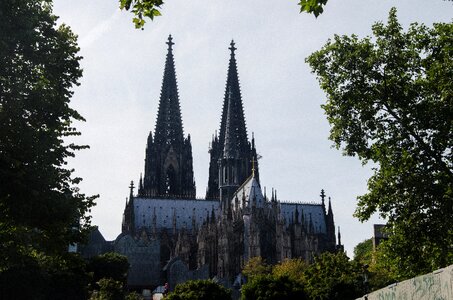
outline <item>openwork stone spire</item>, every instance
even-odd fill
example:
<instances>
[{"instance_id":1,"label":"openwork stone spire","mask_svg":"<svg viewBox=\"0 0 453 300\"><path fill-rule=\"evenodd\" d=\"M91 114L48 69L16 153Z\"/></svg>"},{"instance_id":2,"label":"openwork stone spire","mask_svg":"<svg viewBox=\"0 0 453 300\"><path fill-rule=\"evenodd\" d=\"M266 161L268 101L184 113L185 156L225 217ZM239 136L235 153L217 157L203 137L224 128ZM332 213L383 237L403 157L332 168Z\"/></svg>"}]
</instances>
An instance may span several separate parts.
<instances>
[{"instance_id":1,"label":"openwork stone spire","mask_svg":"<svg viewBox=\"0 0 453 300\"><path fill-rule=\"evenodd\" d=\"M223 154L223 158L238 158L237 143L235 128L231 125L235 123L235 116L232 111L232 103L231 99L232 95L231 89L228 93L228 103L226 121L225 138Z\"/></svg>"},{"instance_id":2,"label":"openwork stone spire","mask_svg":"<svg viewBox=\"0 0 453 300\"><path fill-rule=\"evenodd\" d=\"M195 198L195 183L193 177L193 162L190 135L186 138L184 137L180 106L177 85L173 52L173 40L170 34L167 42L168 48L157 117L154 137L150 131L147 144L145 163L145 174L143 182L143 187L139 191L139 196L143 197L164 198Z\"/></svg>"},{"instance_id":3,"label":"openwork stone spire","mask_svg":"<svg viewBox=\"0 0 453 300\"><path fill-rule=\"evenodd\" d=\"M220 193L219 188L226 183L219 180L219 164L225 166L228 164L231 174L234 174L234 183L238 185L242 184L252 173L252 162L257 160L256 150L254 146L254 140L251 144L248 139L238 75L235 53L236 49L234 41L231 41L229 49L230 55L225 93L224 97L221 120L219 136L216 135L211 142L209 176L208 187L206 197L210 199L220 198ZM255 168L255 176L259 182L258 167L256 163ZM233 159L237 162L228 161L223 161L220 163L219 159ZM228 180L232 179L231 175Z\"/></svg>"},{"instance_id":4,"label":"openwork stone spire","mask_svg":"<svg viewBox=\"0 0 453 300\"><path fill-rule=\"evenodd\" d=\"M243 150L247 145L247 132L244 114L243 110L243 106L239 82L235 53L236 49L234 41L231 41L229 49L230 49L230 57L227 78L222 114L219 138L220 144L224 147L225 140L228 110L229 104L231 108L229 127L230 132L234 133L236 137L237 147L238 149Z\"/></svg>"},{"instance_id":5,"label":"openwork stone spire","mask_svg":"<svg viewBox=\"0 0 453 300\"><path fill-rule=\"evenodd\" d=\"M173 46L174 44L170 35L167 42L168 48L162 85L156 125L155 130L155 141L158 143L165 143L174 145L183 143L183 129L178 92L177 85L173 52Z\"/></svg>"}]
</instances>

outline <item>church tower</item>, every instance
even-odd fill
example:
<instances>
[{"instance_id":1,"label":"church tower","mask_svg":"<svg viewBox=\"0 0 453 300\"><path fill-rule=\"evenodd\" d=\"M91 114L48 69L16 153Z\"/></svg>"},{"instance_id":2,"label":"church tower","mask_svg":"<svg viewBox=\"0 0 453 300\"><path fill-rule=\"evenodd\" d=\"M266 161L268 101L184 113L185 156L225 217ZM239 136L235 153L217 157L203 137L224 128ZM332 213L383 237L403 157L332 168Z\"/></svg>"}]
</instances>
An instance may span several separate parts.
<instances>
[{"instance_id":1,"label":"church tower","mask_svg":"<svg viewBox=\"0 0 453 300\"><path fill-rule=\"evenodd\" d=\"M145 173L144 178L140 180L138 195L142 197L165 198L195 198L196 192L195 184L193 176L193 166L192 149L190 135L186 138L184 136L177 85L173 53L173 44L171 34L167 42L168 48L162 85L157 118L154 135L150 132L148 137L147 144L145 162Z\"/></svg>"},{"instance_id":2,"label":"church tower","mask_svg":"<svg viewBox=\"0 0 453 300\"><path fill-rule=\"evenodd\" d=\"M226 86L219 135L216 134L213 138L209 152L210 156L209 177L206 199L219 199L224 198L227 202L229 198L235 191L252 173L253 163L255 171L255 176L259 181L259 176L256 150L253 136L251 144L248 139L238 76L235 54L236 47L233 40L230 45L230 56Z\"/></svg>"}]
</instances>

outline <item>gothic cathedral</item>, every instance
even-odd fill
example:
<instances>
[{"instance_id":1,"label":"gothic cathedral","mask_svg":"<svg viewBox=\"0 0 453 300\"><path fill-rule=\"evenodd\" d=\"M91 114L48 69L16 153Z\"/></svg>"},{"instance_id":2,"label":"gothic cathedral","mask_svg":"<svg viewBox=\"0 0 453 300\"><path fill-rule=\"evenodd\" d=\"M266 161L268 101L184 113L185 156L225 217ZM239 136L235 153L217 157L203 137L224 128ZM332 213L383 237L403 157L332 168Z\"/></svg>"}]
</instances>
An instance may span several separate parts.
<instances>
[{"instance_id":1,"label":"gothic cathedral","mask_svg":"<svg viewBox=\"0 0 453 300\"><path fill-rule=\"evenodd\" d=\"M154 287L168 281L171 287L180 282L191 279L215 277L226 286L233 286L240 276L241 269L251 257L261 256L267 263L274 264L290 258L300 257L310 263L315 255L327 251L336 251L341 245L339 233L336 242L334 219L330 199L326 208L326 196L322 189L320 203L280 202L274 189L269 197L260 185L258 158L254 138L249 140L247 132L235 54L236 48L233 40L230 45L230 56L219 133L214 135L209 152L210 156L209 175L205 199L197 199L192 163L192 149L190 135L184 136L176 78L173 50L173 42L170 35L167 42L168 48L154 134L149 132L145 154L144 178L140 177L137 194L131 182L130 195L123 213L122 232L114 242L105 242L99 232L91 233L90 242L82 252L86 256L112 250L127 256L131 265L128 277L128 284L130 288Z\"/></svg>"}]
</instances>

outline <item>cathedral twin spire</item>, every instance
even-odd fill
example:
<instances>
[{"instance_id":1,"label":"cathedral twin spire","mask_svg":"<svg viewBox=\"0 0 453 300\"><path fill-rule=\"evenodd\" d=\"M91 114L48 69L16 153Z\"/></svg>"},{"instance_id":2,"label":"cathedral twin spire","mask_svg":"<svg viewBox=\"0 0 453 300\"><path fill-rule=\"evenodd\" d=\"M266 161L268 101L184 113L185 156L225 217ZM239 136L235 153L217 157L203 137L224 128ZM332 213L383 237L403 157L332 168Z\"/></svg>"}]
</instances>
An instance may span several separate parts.
<instances>
[{"instance_id":1,"label":"cathedral twin spire","mask_svg":"<svg viewBox=\"0 0 453 300\"><path fill-rule=\"evenodd\" d=\"M168 197L195 198L195 183L193 177L192 151L190 136L184 138L183 128L176 76L173 52L173 40L170 34L167 43L168 47L154 135L150 131L146 151L144 179L139 183L139 195L149 197ZM254 140L251 144L248 139L238 75L235 53L236 48L233 40L230 45L230 55L226 86L222 112L219 136L212 143L210 169L207 194L207 199L215 199L220 198L220 191L219 174L220 160L224 158L238 160L235 164L231 165L231 174L235 174L235 184L239 185L247 179L252 173L252 161L256 161L256 151L254 147ZM258 174L258 166L254 165L255 174Z\"/></svg>"},{"instance_id":2,"label":"cathedral twin spire","mask_svg":"<svg viewBox=\"0 0 453 300\"><path fill-rule=\"evenodd\" d=\"M195 198L195 184L193 176L192 151L190 136L184 138L183 128L177 84L174 59L173 54L173 41L170 34L167 42L168 48L160 97L157 118L155 127L154 140L151 131L149 134L146 152L145 163L145 174L142 187L140 183L139 196L162 198Z\"/></svg>"},{"instance_id":3,"label":"cathedral twin spire","mask_svg":"<svg viewBox=\"0 0 453 300\"><path fill-rule=\"evenodd\" d=\"M231 195L231 191L240 185L252 174L252 170L255 169L256 178L258 179L258 168L257 164L253 169L252 161L256 161L256 152L253 139L251 144L248 139L238 73L235 53L236 49L234 41L231 41L229 49L230 55L225 92L222 111L219 136L215 136L211 144L210 155L211 157L210 161L208 187L206 195L206 199L217 199L222 197L221 191L223 187L229 190L226 194Z\"/></svg>"},{"instance_id":4,"label":"cathedral twin spire","mask_svg":"<svg viewBox=\"0 0 453 300\"><path fill-rule=\"evenodd\" d=\"M159 143L178 144L183 142L183 129L178 92L177 85L175 67L173 53L173 43L171 35L170 35L167 42L168 48L162 85L157 120L155 130L155 141Z\"/></svg>"},{"instance_id":5,"label":"cathedral twin spire","mask_svg":"<svg viewBox=\"0 0 453 300\"><path fill-rule=\"evenodd\" d=\"M229 48L231 52L228 69L226 86L222 113L220 131L219 140L225 151L225 146L231 147L238 151L243 150L247 144L247 133L244 114L243 110L243 106L239 82L235 53L236 48L234 42L232 40ZM225 141L227 131L229 134L229 141ZM237 144L233 145L233 140ZM230 142L230 144L225 143Z\"/></svg>"}]
</instances>

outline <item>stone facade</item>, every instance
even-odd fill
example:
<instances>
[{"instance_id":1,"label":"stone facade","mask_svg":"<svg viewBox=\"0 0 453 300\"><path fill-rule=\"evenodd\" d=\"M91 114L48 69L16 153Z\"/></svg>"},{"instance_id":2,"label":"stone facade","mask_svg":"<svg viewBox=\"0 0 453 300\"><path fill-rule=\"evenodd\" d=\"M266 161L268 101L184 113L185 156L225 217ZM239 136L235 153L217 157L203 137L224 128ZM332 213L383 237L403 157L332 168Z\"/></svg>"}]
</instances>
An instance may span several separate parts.
<instances>
[{"instance_id":1,"label":"stone facade","mask_svg":"<svg viewBox=\"0 0 453 300\"><path fill-rule=\"evenodd\" d=\"M326 196L322 190L320 203L300 203L279 201L276 191L272 190L270 197L262 188L259 177L258 158L254 138L248 139L236 63L234 42L231 43L228 73L219 134L215 134L211 143L208 187L205 199L195 199L195 184L193 180L192 157L190 136L184 139L172 50L173 43L170 37L155 133L154 138L150 131L147 143L144 180L140 177L138 193L134 193L134 184L130 184L130 195L124 210L121 234L113 244L116 251L127 256L131 265L128 282L131 287L153 287L168 281L172 289L176 283L191 279L215 278L229 287L250 258L260 256L269 263L274 264L293 257L300 257L311 263L315 255L325 251L334 251L339 248L336 244L334 219L330 199L326 208Z\"/></svg>"}]
</instances>

